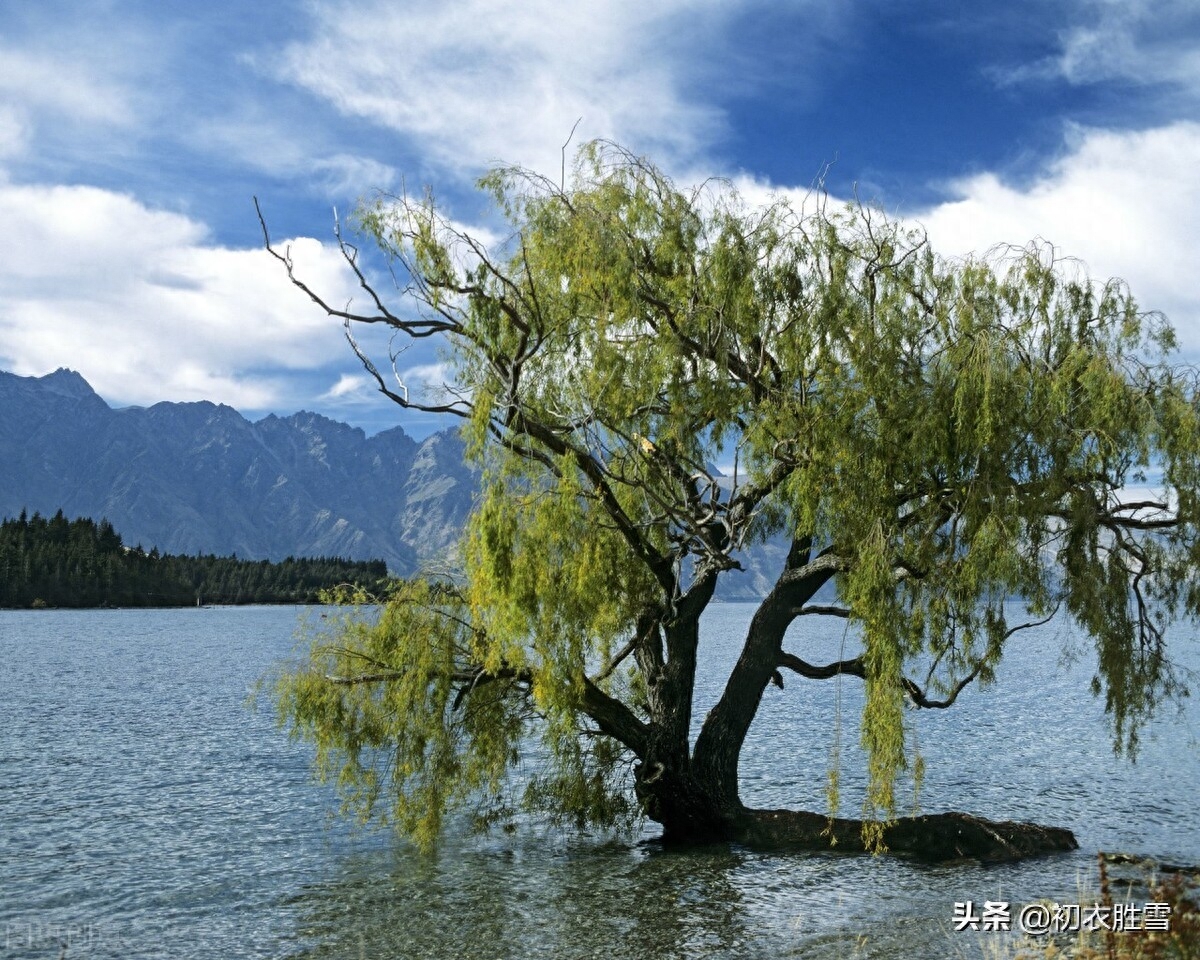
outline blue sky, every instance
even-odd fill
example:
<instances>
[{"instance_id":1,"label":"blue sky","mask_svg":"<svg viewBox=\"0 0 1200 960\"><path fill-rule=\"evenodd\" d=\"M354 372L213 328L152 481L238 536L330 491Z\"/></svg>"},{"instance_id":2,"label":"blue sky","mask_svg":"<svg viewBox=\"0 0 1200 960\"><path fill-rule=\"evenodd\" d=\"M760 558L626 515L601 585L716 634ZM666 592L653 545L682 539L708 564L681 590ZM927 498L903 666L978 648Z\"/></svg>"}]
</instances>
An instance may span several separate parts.
<instances>
[{"instance_id":1,"label":"blue sky","mask_svg":"<svg viewBox=\"0 0 1200 960\"><path fill-rule=\"evenodd\" d=\"M113 406L202 398L231 404L250 417L309 408L374 431L400 423L416 436L450 424L405 416L371 391L335 324L291 290L261 249L251 198L259 196L277 239L290 242L300 270L336 302L353 294L330 243L332 218L379 190L432 186L458 222L486 224L486 205L471 185L491 164L503 161L557 172L561 145L579 117L578 139L608 136L650 156L684 182L727 175L752 197L806 188L828 163L827 186L835 196L858 195L925 226L936 249L953 255L1044 237L1103 276L1124 276L1145 308L1163 309L1175 324L1188 357L1200 354L1200 4L1170 0L1018 0L1005 4L889 0L695 0L564 2L484 0L181 4L150 0L46 0L5 6L0 25L0 369L36 376L64 366L79 370ZM440 357L427 344L402 355L398 368L410 383L438 380Z\"/></svg>"}]
</instances>

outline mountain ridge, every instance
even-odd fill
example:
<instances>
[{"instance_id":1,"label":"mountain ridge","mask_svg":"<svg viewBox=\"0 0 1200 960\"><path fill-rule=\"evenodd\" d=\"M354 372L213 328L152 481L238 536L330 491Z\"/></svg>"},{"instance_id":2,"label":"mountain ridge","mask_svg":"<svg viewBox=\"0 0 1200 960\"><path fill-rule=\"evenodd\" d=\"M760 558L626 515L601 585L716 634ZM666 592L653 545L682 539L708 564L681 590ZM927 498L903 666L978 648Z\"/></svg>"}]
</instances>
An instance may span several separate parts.
<instances>
[{"instance_id":1,"label":"mountain ridge","mask_svg":"<svg viewBox=\"0 0 1200 960\"><path fill-rule=\"evenodd\" d=\"M452 428L417 441L397 426L368 437L363 429L308 411L250 421L232 407L207 401L161 403L112 409L77 371L61 368L40 378L0 372L0 517L15 517L22 511L108 519L129 543L171 554L207 554L276 561L289 557L340 557L350 560L384 560L394 576L409 576L423 569L458 569L457 545L478 488L479 471L464 461L464 443ZM716 598L729 601L760 599L770 588L786 555L786 544L773 537L740 557L745 570L722 576Z\"/></svg>"},{"instance_id":2,"label":"mountain ridge","mask_svg":"<svg viewBox=\"0 0 1200 960\"><path fill-rule=\"evenodd\" d=\"M206 401L156 403L147 407L111 408L77 372L62 368L39 378L0 373L0 515L15 516L22 510L108 518L132 542L164 552L232 554L253 559L281 560L288 556L340 556L354 560L384 559L392 573L409 576L425 563L446 559L452 551L472 502L477 473L462 461L462 442L449 430L418 443L398 426L369 437L359 428L308 411L251 421L231 407Z\"/></svg>"}]
</instances>

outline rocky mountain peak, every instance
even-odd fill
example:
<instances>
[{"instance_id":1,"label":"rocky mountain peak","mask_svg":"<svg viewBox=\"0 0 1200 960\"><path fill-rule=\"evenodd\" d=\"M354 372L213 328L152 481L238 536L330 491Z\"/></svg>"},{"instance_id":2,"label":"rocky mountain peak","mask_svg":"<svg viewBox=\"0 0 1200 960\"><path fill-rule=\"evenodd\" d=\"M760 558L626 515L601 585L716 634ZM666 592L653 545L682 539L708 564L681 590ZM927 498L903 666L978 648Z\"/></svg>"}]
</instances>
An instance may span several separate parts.
<instances>
[{"instance_id":1,"label":"rocky mountain peak","mask_svg":"<svg viewBox=\"0 0 1200 960\"><path fill-rule=\"evenodd\" d=\"M413 574L427 558L441 557L456 542L470 508L476 476L461 458L461 443L453 433L420 445L397 427L369 439L361 429L309 412L251 422L232 408L206 401L111 409L77 372L61 369L41 378L0 374L0 514L15 517L22 510L109 519L130 542L172 553L236 553L243 558L280 560L289 555L384 559L395 574ZM458 451L422 460L415 471L418 449Z\"/></svg>"}]
</instances>

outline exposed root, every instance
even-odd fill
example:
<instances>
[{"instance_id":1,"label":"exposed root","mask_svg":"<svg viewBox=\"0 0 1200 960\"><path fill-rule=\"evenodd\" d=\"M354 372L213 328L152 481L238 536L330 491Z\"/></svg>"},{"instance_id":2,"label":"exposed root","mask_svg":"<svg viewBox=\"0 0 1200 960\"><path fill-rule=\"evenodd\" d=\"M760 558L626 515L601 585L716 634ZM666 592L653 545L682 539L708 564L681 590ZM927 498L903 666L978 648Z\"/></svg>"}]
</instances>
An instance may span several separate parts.
<instances>
[{"instance_id":1,"label":"exposed root","mask_svg":"<svg viewBox=\"0 0 1200 960\"><path fill-rule=\"evenodd\" d=\"M1077 849L1079 844L1069 829L1019 822L995 822L964 813L949 812L897 819L882 826L882 844L885 852L905 855L931 862L970 859L988 862L1008 861ZM746 810L735 831L735 839L751 846L848 852L864 852L869 849L864 839L863 821L790 810Z\"/></svg>"}]
</instances>

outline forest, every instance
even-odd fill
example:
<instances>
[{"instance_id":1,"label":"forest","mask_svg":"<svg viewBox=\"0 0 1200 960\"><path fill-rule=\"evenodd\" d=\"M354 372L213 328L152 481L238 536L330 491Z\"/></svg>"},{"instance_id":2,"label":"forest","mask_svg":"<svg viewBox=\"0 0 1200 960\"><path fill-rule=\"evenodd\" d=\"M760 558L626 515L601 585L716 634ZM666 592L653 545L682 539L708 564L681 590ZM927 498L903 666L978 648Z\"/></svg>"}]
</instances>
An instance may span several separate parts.
<instances>
[{"instance_id":1,"label":"forest","mask_svg":"<svg viewBox=\"0 0 1200 960\"><path fill-rule=\"evenodd\" d=\"M288 557L281 562L241 559L235 556L160 554L156 548L146 552L140 544L129 548L108 520L66 519L61 509L48 519L37 513L0 521L0 608L61 607L162 607L218 604L316 603L324 591L346 583L375 593L389 577L383 560L354 561L331 557L307 558Z\"/></svg>"}]
</instances>

